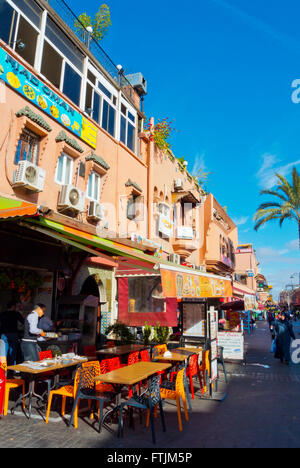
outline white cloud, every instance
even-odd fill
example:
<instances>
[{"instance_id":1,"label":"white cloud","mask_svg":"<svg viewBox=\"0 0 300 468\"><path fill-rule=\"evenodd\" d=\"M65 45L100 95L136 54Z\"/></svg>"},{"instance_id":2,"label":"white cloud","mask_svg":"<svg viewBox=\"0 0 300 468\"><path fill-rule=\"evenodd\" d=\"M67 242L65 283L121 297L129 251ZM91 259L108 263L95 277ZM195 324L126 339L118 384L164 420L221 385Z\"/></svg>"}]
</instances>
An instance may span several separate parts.
<instances>
[{"instance_id":1,"label":"white cloud","mask_svg":"<svg viewBox=\"0 0 300 468\"><path fill-rule=\"evenodd\" d=\"M280 165L280 161L276 155L270 153L266 153L262 155L263 162L261 167L257 173L256 177L261 188L270 189L277 185L277 180L276 173L286 177L290 174L293 167L300 165L300 159L291 163L284 165Z\"/></svg>"},{"instance_id":2,"label":"white cloud","mask_svg":"<svg viewBox=\"0 0 300 468\"><path fill-rule=\"evenodd\" d=\"M244 216L243 218L243 216L239 218L234 218L233 220L236 225L239 226L245 225L248 222L249 218L249 217Z\"/></svg>"},{"instance_id":3,"label":"white cloud","mask_svg":"<svg viewBox=\"0 0 300 468\"><path fill-rule=\"evenodd\" d=\"M293 240L286 244L286 246L290 251L294 251L299 250L299 239L294 239L296 240Z\"/></svg>"},{"instance_id":4,"label":"white cloud","mask_svg":"<svg viewBox=\"0 0 300 468\"><path fill-rule=\"evenodd\" d=\"M194 165L192 171L190 172L194 175L197 175L201 169L203 173L204 172L206 168L205 159L205 152L201 152L203 153L197 153L195 159Z\"/></svg>"}]
</instances>

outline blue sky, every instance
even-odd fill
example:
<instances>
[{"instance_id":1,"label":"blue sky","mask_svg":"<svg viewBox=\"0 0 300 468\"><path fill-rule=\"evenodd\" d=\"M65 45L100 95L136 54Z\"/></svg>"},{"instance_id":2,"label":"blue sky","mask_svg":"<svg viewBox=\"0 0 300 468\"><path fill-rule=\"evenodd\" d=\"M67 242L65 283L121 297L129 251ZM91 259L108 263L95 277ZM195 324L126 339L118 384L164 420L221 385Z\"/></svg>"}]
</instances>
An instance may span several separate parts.
<instances>
[{"instance_id":1,"label":"blue sky","mask_svg":"<svg viewBox=\"0 0 300 468\"><path fill-rule=\"evenodd\" d=\"M253 228L253 214L264 198L258 195L260 190L274 183L273 172L277 170L288 177L294 164L300 169L300 105L292 102L292 82L300 77L300 55L299 0L231 0L155 1L151 2L108 0L113 25L101 45L117 65L122 64L127 73L142 72L148 82L148 95L145 101L145 113L156 118L170 117L177 130L171 141L175 156L187 158L189 171L200 165L211 173L208 183L209 188L239 226L239 243L253 242L263 272L274 286L276 296L282 287L291 282L290 275L300 271L300 257L297 241L297 225L288 223L281 229L274 223L256 233ZM84 11L92 13L97 11L98 1L86 0ZM83 12L81 0L72 0L72 7L77 14Z\"/></svg>"}]
</instances>

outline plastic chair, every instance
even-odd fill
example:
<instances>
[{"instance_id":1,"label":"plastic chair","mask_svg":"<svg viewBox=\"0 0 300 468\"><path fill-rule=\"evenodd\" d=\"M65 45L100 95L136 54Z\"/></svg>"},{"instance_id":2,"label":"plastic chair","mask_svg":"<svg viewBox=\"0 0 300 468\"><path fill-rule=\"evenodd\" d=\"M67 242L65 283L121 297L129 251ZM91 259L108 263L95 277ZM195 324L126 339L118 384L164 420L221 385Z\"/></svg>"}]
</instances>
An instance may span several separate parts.
<instances>
[{"instance_id":1,"label":"plastic chair","mask_svg":"<svg viewBox=\"0 0 300 468\"><path fill-rule=\"evenodd\" d=\"M186 369L186 374L189 379L192 396L193 401L194 399L194 389L193 378L194 376L198 376L200 387L201 390L203 387L200 371L198 361L198 356L197 354L193 354L189 359L189 363ZM178 371L176 372L172 372L171 375L171 382L173 382L174 376L177 375Z\"/></svg>"},{"instance_id":2,"label":"plastic chair","mask_svg":"<svg viewBox=\"0 0 300 468\"><path fill-rule=\"evenodd\" d=\"M25 381L22 379L6 379L5 385L3 415L7 416L8 411L8 407L10 390L16 389L17 388L22 387L22 394L25 395ZM5 372L6 374L7 370L7 364L2 364L2 368ZM23 398L23 409L25 409L25 398Z\"/></svg>"},{"instance_id":3,"label":"plastic chair","mask_svg":"<svg viewBox=\"0 0 300 468\"><path fill-rule=\"evenodd\" d=\"M152 360L154 360L161 355L168 351L167 345L165 344L161 345L155 345L152 351Z\"/></svg>"},{"instance_id":4,"label":"plastic chair","mask_svg":"<svg viewBox=\"0 0 300 468\"><path fill-rule=\"evenodd\" d=\"M66 385L58 389L51 390L49 396L47 408L46 419L46 424L48 423L51 406L52 400L54 395L60 395L62 398L61 416L64 416L65 414L66 398L71 398L75 400L78 385L79 381L79 369L77 369L73 385ZM76 407L74 413L74 427L77 428L78 426L78 407Z\"/></svg>"},{"instance_id":5,"label":"plastic chair","mask_svg":"<svg viewBox=\"0 0 300 468\"><path fill-rule=\"evenodd\" d=\"M96 390L96 386L95 379L97 370L94 365L84 366L82 365L78 370L78 384L76 389L73 407L69 423L68 425L71 426L74 416L74 426L77 427L77 417L79 400L85 399L94 401L98 401L100 406L99 425L99 432L101 432L103 415L103 408L105 402L110 402L115 395L115 391L113 394L104 393L100 393Z\"/></svg>"},{"instance_id":6,"label":"plastic chair","mask_svg":"<svg viewBox=\"0 0 300 468\"><path fill-rule=\"evenodd\" d=\"M132 365L139 362L139 351L136 352L132 353L131 353L128 358L128 366ZM133 390L131 386L129 388L129 398L131 398L133 394ZM137 384L137 388L139 392L140 389L140 384Z\"/></svg>"},{"instance_id":7,"label":"plastic chair","mask_svg":"<svg viewBox=\"0 0 300 468\"><path fill-rule=\"evenodd\" d=\"M142 350L140 353L141 361L144 362L150 362L150 356L148 350Z\"/></svg>"},{"instance_id":8,"label":"plastic chair","mask_svg":"<svg viewBox=\"0 0 300 468\"><path fill-rule=\"evenodd\" d=\"M225 378L225 382L228 383L227 373L226 370L224 356L224 347L218 346L217 349L217 358L218 364L220 364L222 365Z\"/></svg>"},{"instance_id":9,"label":"plastic chair","mask_svg":"<svg viewBox=\"0 0 300 468\"><path fill-rule=\"evenodd\" d=\"M119 357L113 357L115 358L108 359L109 372L116 370L122 367ZM125 366L124 364L123 367Z\"/></svg>"},{"instance_id":10,"label":"plastic chair","mask_svg":"<svg viewBox=\"0 0 300 468\"><path fill-rule=\"evenodd\" d=\"M106 347L106 348L110 348L115 347L115 342L111 340L109 340L108 342L107 340Z\"/></svg>"},{"instance_id":11,"label":"plastic chair","mask_svg":"<svg viewBox=\"0 0 300 468\"><path fill-rule=\"evenodd\" d=\"M55 376L55 373L51 371L45 373L40 377L39 381L47 384L47 398L49 399L50 392L52 387L53 380ZM39 360L42 361L45 359L51 359L53 358L53 354L51 350L47 350L39 352Z\"/></svg>"},{"instance_id":12,"label":"plastic chair","mask_svg":"<svg viewBox=\"0 0 300 468\"><path fill-rule=\"evenodd\" d=\"M165 421L161 398L160 391L159 381L160 377L158 376L153 377L149 386L148 395L145 394L141 396L135 395L131 398L125 402L121 403L120 408L120 413L118 431L119 438L124 433L123 412L124 407L127 406L131 408L135 407L141 410L146 408L147 412L147 422L146 424L149 428L149 418L151 422L152 436L153 445L156 443L155 431L154 420L154 411L156 406L159 405L163 430L165 433L166 431Z\"/></svg>"},{"instance_id":13,"label":"plastic chair","mask_svg":"<svg viewBox=\"0 0 300 468\"><path fill-rule=\"evenodd\" d=\"M201 388L201 393L203 394L207 392L207 375L210 375L210 368L209 355L210 351L208 350L204 352L204 356L203 357L201 366L199 366L200 375L201 375L203 380L203 384Z\"/></svg>"},{"instance_id":14,"label":"plastic chair","mask_svg":"<svg viewBox=\"0 0 300 468\"><path fill-rule=\"evenodd\" d=\"M186 421L189 421L184 384L184 376L185 368L179 370L176 378L176 382L166 381L162 382L160 390L162 400L166 399L175 400L177 404L177 413L178 417L179 429L181 431L183 430L182 423L181 410L181 406L180 399L182 399L184 408L185 417Z\"/></svg>"}]
</instances>

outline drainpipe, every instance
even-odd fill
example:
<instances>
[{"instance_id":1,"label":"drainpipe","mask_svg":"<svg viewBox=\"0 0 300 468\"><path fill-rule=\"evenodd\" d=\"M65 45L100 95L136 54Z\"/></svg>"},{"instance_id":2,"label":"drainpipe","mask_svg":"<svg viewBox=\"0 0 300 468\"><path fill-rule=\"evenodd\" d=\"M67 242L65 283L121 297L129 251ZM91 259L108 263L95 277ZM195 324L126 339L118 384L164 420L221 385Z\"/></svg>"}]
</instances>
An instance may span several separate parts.
<instances>
[{"instance_id":1,"label":"drainpipe","mask_svg":"<svg viewBox=\"0 0 300 468\"><path fill-rule=\"evenodd\" d=\"M148 203L148 233L147 237L152 240L153 240L152 232L153 224L153 181L152 183L153 177L153 171L154 149L154 141L149 141L148 148L148 175L147 179ZM151 118L150 121L151 125L154 126L154 118Z\"/></svg>"}]
</instances>

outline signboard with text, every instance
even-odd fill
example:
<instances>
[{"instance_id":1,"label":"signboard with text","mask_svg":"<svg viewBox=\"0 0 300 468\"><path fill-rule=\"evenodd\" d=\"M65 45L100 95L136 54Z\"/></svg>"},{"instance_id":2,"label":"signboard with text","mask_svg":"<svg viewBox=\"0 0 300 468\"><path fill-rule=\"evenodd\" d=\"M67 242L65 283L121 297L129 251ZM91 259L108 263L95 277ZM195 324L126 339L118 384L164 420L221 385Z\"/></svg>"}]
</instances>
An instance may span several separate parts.
<instances>
[{"instance_id":1,"label":"signboard with text","mask_svg":"<svg viewBox=\"0 0 300 468\"><path fill-rule=\"evenodd\" d=\"M41 81L32 73L3 49L0 46L0 79L29 101L48 115L56 120L71 132L91 146L96 150L98 129L80 113L71 106L68 102L63 99L44 83Z\"/></svg>"}]
</instances>

